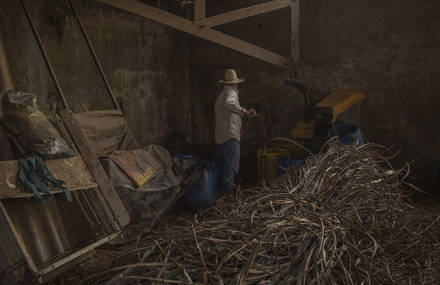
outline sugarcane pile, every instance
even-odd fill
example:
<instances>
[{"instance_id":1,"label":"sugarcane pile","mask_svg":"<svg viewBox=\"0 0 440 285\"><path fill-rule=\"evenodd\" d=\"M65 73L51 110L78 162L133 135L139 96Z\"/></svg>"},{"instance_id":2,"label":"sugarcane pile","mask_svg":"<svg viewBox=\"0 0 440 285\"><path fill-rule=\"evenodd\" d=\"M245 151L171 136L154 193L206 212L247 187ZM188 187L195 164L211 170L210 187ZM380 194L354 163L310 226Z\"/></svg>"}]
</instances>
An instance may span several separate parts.
<instances>
[{"instance_id":1,"label":"sugarcane pile","mask_svg":"<svg viewBox=\"0 0 440 285\"><path fill-rule=\"evenodd\" d=\"M161 222L156 230L140 232L136 241L114 250L112 268L83 277L90 283L97 284L115 277L132 281L136 280L142 284L315 284L436 284L440 278L440 217L426 213L411 204L408 196L413 190L405 180L409 173L409 167L394 169L391 165L385 149L377 145L345 146L330 141L320 154L310 157L305 165L272 184L248 189L240 189L236 196L218 200L216 206L205 210L195 215L187 214L171 216Z\"/></svg>"}]
</instances>

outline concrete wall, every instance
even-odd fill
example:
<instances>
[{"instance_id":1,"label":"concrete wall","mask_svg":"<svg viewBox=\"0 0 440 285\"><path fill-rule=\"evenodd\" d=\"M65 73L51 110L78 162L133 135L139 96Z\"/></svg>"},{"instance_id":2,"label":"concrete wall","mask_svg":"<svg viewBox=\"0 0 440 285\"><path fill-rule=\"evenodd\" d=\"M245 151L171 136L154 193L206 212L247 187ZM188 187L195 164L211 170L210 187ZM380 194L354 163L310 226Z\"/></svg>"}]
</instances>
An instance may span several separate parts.
<instances>
[{"instance_id":1,"label":"concrete wall","mask_svg":"<svg viewBox=\"0 0 440 285\"><path fill-rule=\"evenodd\" d=\"M432 0L420 1L411 0L393 1L308 0L301 3L301 42L302 62L297 66L298 80L313 89L318 100L334 89L360 89L367 93L368 98L344 116L346 120L360 125L368 141L384 144L395 149L402 149L402 160L440 160L440 129L434 126L440 122L440 113L436 110L440 105L439 84L440 2ZM192 139L195 145L213 145L214 124L213 105L220 88L216 81L222 78L225 68L232 67L248 80L241 87L240 99L245 106L259 108L261 116L247 123L243 143L244 157L255 158L255 149L273 136L289 136L289 132L303 116L303 100L297 92L282 83L290 77L288 72L226 48L184 34L150 21L92 1L74 1L114 91L124 110L131 128L141 143L164 142L172 131L177 131ZM36 0L26 2L33 17L70 105L76 112L112 108L111 102L66 0ZM54 87L18 1L0 0L5 15L0 22L6 28L16 89L37 93L44 110L56 96ZM217 27L222 31L287 56L289 52L289 8ZM208 16L265 1L237 0L207 0ZM169 1L164 1L172 10L177 7Z\"/></svg>"},{"instance_id":2,"label":"concrete wall","mask_svg":"<svg viewBox=\"0 0 440 285\"><path fill-rule=\"evenodd\" d=\"M297 68L299 80L317 92L316 97L320 98L334 89L357 89L365 91L368 97L365 101L343 116L345 120L360 124L367 141L383 144L396 150L401 149L401 160L414 160L421 162L440 160L440 113L438 109L440 105L440 54L438 50L440 43L440 2L434 0L420 1L412 0L394 1L306 0L301 2L301 42L302 62ZM213 140L213 115L211 106L214 100L216 87L215 80L221 78L223 70L228 67L236 68L240 74L248 79L241 87L241 101L248 106L262 104L264 117L255 120L243 139L243 146L251 148L274 136L289 136L289 131L302 116L302 98L281 82L290 76L287 72L241 54L194 38L191 42L191 74L193 105L193 137L196 142L207 143ZM222 26L217 29L285 55L289 55L289 9L250 18ZM256 1L238 0L212 1L207 4L210 14L250 5Z\"/></svg>"},{"instance_id":3,"label":"concrete wall","mask_svg":"<svg viewBox=\"0 0 440 285\"><path fill-rule=\"evenodd\" d=\"M172 131L183 130L184 135L190 136L188 91L189 75L187 50L188 41L185 35L161 25L104 5L94 1L80 0L74 2L115 94L123 109L131 129L141 144L164 142ZM37 0L25 1L41 37L62 88L72 109L76 112L114 108L71 10L67 0ZM6 28L11 48L10 55L16 89L38 94L41 107L47 111L49 103L57 98L54 86L21 7L19 1L0 0L5 16L1 22Z\"/></svg>"}]
</instances>

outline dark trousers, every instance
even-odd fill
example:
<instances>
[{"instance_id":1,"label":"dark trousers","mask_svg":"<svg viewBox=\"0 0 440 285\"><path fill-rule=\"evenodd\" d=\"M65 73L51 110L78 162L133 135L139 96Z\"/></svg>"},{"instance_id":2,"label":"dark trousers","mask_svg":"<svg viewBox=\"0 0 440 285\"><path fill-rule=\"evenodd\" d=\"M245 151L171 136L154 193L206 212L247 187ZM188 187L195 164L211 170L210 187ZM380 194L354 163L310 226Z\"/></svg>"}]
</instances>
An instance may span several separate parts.
<instances>
[{"instance_id":1,"label":"dark trousers","mask_svg":"<svg viewBox=\"0 0 440 285\"><path fill-rule=\"evenodd\" d=\"M235 176L237 175L239 169L240 157L240 143L235 139L230 139L224 143L219 145L220 152L224 163L224 167L222 187L225 194L233 194Z\"/></svg>"}]
</instances>

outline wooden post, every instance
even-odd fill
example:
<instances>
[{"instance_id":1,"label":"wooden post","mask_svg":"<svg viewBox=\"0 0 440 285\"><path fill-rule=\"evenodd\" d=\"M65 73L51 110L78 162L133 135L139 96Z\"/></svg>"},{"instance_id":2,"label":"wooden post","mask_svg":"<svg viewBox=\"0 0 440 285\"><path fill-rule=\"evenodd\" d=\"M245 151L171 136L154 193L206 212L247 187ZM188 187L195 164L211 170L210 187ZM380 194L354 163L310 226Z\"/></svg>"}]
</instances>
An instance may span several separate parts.
<instances>
[{"instance_id":1,"label":"wooden post","mask_svg":"<svg viewBox=\"0 0 440 285\"><path fill-rule=\"evenodd\" d=\"M197 21L205 19L206 15L206 0L195 0L194 9L194 21Z\"/></svg>"},{"instance_id":2,"label":"wooden post","mask_svg":"<svg viewBox=\"0 0 440 285\"><path fill-rule=\"evenodd\" d=\"M291 59L292 57L294 63L298 63L300 60L300 4L300 0L292 0L291 7Z\"/></svg>"},{"instance_id":3,"label":"wooden post","mask_svg":"<svg viewBox=\"0 0 440 285\"><path fill-rule=\"evenodd\" d=\"M9 68L8 52L11 52L11 48L7 50L6 41L7 43L7 32L6 34L7 27L6 22L0 21L0 92L1 92L7 89L13 90L14 88L10 67ZM14 151L5 131L4 128L0 127L0 160L14 160L15 158ZM0 19L5 19L4 12L1 6L0 9ZM3 113L0 107L0 116L3 116ZM4 32L1 28L4 28Z\"/></svg>"},{"instance_id":4,"label":"wooden post","mask_svg":"<svg viewBox=\"0 0 440 285\"><path fill-rule=\"evenodd\" d=\"M13 89L13 85L11 75L10 77L10 72L7 59L5 50L3 42L3 38L1 34L0 35L0 91L4 90L5 89Z\"/></svg>"}]
</instances>

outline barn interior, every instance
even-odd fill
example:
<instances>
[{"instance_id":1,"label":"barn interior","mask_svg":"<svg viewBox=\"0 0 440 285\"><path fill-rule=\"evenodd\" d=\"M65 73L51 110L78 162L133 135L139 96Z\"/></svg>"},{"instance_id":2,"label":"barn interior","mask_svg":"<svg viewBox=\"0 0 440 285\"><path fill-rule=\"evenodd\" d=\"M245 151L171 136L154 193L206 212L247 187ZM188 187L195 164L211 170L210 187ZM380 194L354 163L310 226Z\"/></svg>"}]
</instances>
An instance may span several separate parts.
<instances>
[{"instance_id":1,"label":"barn interior","mask_svg":"<svg viewBox=\"0 0 440 285\"><path fill-rule=\"evenodd\" d=\"M440 106L440 1L259 0L57 0L0 0L0 82L2 127L0 131L0 284L421 284L437 284L440 273L440 114L436 108ZM216 136L216 101L224 91L230 69L246 80L238 85L241 107L255 111L256 116L240 115L239 166L232 193L223 192L223 177L229 169Z\"/></svg>"}]
</instances>

